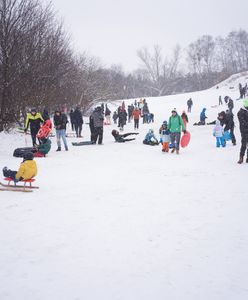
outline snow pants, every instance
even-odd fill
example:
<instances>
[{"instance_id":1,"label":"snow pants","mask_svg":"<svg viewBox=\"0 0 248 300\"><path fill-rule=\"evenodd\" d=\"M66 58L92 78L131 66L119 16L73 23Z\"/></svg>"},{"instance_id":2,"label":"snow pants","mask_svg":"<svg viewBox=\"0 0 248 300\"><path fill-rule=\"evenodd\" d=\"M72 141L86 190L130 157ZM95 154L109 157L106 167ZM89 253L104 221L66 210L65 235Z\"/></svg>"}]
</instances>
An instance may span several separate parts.
<instances>
[{"instance_id":1,"label":"snow pants","mask_svg":"<svg viewBox=\"0 0 248 300\"><path fill-rule=\"evenodd\" d=\"M172 132L170 135L171 142L173 150L174 149L179 150L180 144L181 132Z\"/></svg>"},{"instance_id":2,"label":"snow pants","mask_svg":"<svg viewBox=\"0 0 248 300\"><path fill-rule=\"evenodd\" d=\"M247 150L247 158L248 156L248 134L242 134L241 139L241 146L240 153L240 157L244 157L245 156L246 148Z\"/></svg>"},{"instance_id":3,"label":"snow pants","mask_svg":"<svg viewBox=\"0 0 248 300\"><path fill-rule=\"evenodd\" d=\"M9 169L5 168L3 170L3 175L4 177L8 177L15 181L17 181L16 178L17 171L13 171Z\"/></svg>"},{"instance_id":4,"label":"snow pants","mask_svg":"<svg viewBox=\"0 0 248 300\"><path fill-rule=\"evenodd\" d=\"M169 152L169 142L163 142L162 145L162 151L165 152Z\"/></svg>"},{"instance_id":5,"label":"snow pants","mask_svg":"<svg viewBox=\"0 0 248 300\"><path fill-rule=\"evenodd\" d=\"M216 147L221 147L219 146L225 147L226 144L224 138L222 137L216 137Z\"/></svg>"}]
</instances>

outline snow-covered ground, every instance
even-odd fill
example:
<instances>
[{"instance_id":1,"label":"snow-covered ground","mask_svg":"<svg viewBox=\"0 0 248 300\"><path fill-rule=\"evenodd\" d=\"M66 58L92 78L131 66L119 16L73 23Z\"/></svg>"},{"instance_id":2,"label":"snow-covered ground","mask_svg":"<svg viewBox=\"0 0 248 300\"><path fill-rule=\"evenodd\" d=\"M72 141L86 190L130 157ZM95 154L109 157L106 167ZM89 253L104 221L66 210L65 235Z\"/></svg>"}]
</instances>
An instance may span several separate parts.
<instances>
[{"instance_id":1,"label":"snow-covered ground","mask_svg":"<svg viewBox=\"0 0 248 300\"><path fill-rule=\"evenodd\" d=\"M182 300L248 300L248 223L247 219L248 203L247 180L248 164L237 165L241 141L236 117L237 147L229 142L226 148L216 148L211 126L191 126L199 119L200 109L207 107L208 121L216 120L217 113L227 106L217 107L219 95L230 95L234 100L235 116L241 104L237 87L240 77L218 88L189 94L147 99L150 109L155 115L155 124L141 125L136 141L123 144L116 144L111 135L114 125L104 127L104 145L76 147L70 146L69 151L56 152L56 140L52 138L53 146L47 158L36 159L39 171L36 183L41 188L31 193L0 192L0 300L19 300ZM150 127L157 132L162 121L168 119L172 108L176 107L179 113L186 108L186 101L191 96L194 103L188 128L193 136L190 145L180 151L180 155L163 153L160 146L151 147L141 144L145 134ZM16 169L22 160L12 156L14 148L26 145L23 134L6 135L1 133L0 165ZM88 124L83 126L84 141L89 139ZM125 126L125 132L133 131L133 123Z\"/></svg>"}]
</instances>

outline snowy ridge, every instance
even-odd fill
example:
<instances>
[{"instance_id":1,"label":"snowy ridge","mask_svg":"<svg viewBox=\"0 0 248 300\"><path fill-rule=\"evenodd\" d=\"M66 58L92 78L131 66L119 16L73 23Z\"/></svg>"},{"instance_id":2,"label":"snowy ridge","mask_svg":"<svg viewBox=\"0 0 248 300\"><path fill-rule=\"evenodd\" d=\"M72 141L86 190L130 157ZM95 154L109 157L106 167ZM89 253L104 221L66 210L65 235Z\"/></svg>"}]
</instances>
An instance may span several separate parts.
<instances>
[{"instance_id":1,"label":"snowy ridge","mask_svg":"<svg viewBox=\"0 0 248 300\"><path fill-rule=\"evenodd\" d=\"M41 190L28 194L0 192L0 232L1 244L0 267L0 300L7 300L66 300L70 299L105 300L165 300L197 300L244 300L248 298L247 279L248 226L247 221L248 202L247 185L247 164L237 165L240 146L240 137L236 115L243 102L235 100L239 95L237 88L231 90L224 82L219 89L214 88L200 92L146 99L150 109L155 115L155 124L140 124L139 134L135 141L123 144L116 144L111 135L114 125L104 127L104 146L69 147L69 151L56 153L56 140L52 137L52 150L46 158L36 159L38 166L37 184ZM144 146L142 141L148 129L153 128L156 134L163 120L167 121L174 107L181 114L190 96L194 102L188 128L192 136L190 146L180 150L180 155L162 153L160 146ZM227 109L225 105L217 107L219 95L230 95L234 100L234 110L236 126L237 147L228 143L226 148L216 148L211 126L191 126L198 121L201 108L206 107L207 121L215 120L218 112ZM14 148L26 145L23 134L1 134L0 165L16 169L22 159L12 157ZM83 125L83 140L89 140L89 125ZM125 127L125 132L134 131L132 122ZM28 146L32 142L28 136Z\"/></svg>"}]
</instances>

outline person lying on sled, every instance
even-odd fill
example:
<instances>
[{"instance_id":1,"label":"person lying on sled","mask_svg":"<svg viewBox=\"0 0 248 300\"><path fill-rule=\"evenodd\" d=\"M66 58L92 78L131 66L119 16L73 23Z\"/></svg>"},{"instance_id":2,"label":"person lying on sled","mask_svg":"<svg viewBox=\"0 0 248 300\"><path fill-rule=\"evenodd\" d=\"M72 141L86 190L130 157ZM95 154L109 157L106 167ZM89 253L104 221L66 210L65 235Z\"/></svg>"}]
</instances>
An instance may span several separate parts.
<instances>
[{"instance_id":1,"label":"person lying on sled","mask_svg":"<svg viewBox=\"0 0 248 300\"><path fill-rule=\"evenodd\" d=\"M33 159L34 157L32 152L28 152L27 154L26 152L23 158L23 161L20 166L18 170L19 171L13 171L9 169L6 167L3 168L3 176L6 177L11 178L14 182L18 182L18 181L31 179L37 175L37 167L36 163Z\"/></svg>"},{"instance_id":2,"label":"person lying on sled","mask_svg":"<svg viewBox=\"0 0 248 300\"><path fill-rule=\"evenodd\" d=\"M127 139L125 138L130 135L136 135L140 133L131 133L121 134L116 130L112 130L112 134L114 137L116 142L121 143L125 143L123 142L135 140L135 138Z\"/></svg>"}]
</instances>

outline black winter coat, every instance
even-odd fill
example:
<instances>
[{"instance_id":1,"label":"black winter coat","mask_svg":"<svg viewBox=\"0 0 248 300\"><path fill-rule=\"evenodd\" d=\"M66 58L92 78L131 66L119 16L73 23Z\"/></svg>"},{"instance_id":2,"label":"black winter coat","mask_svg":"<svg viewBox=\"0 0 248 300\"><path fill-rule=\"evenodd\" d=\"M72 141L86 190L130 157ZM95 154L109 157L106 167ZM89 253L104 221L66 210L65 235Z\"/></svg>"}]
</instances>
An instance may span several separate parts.
<instances>
[{"instance_id":1,"label":"black winter coat","mask_svg":"<svg viewBox=\"0 0 248 300\"><path fill-rule=\"evenodd\" d=\"M84 123L83 120L82 114L80 110L78 109L76 109L73 114L73 118L74 124L78 125L82 125Z\"/></svg>"},{"instance_id":2,"label":"black winter coat","mask_svg":"<svg viewBox=\"0 0 248 300\"><path fill-rule=\"evenodd\" d=\"M240 123L240 127L241 135L245 134L246 136L248 133L248 109L244 108L241 108L238 113L237 115Z\"/></svg>"},{"instance_id":3,"label":"black winter coat","mask_svg":"<svg viewBox=\"0 0 248 300\"><path fill-rule=\"evenodd\" d=\"M224 131L226 131L234 128L234 125L233 114L229 112L229 114L228 112L225 116L225 124L224 122L225 126Z\"/></svg>"},{"instance_id":4,"label":"black winter coat","mask_svg":"<svg viewBox=\"0 0 248 300\"><path fill-rule=\"evenodd\" d=\"M61 114L60 115L56 115L55 113L54 118L54 127L59 130L62 129L66 129L66 124L68 123L67 118L68 117L64 114L59 113Z\"/></svg>"}]
</instances>

